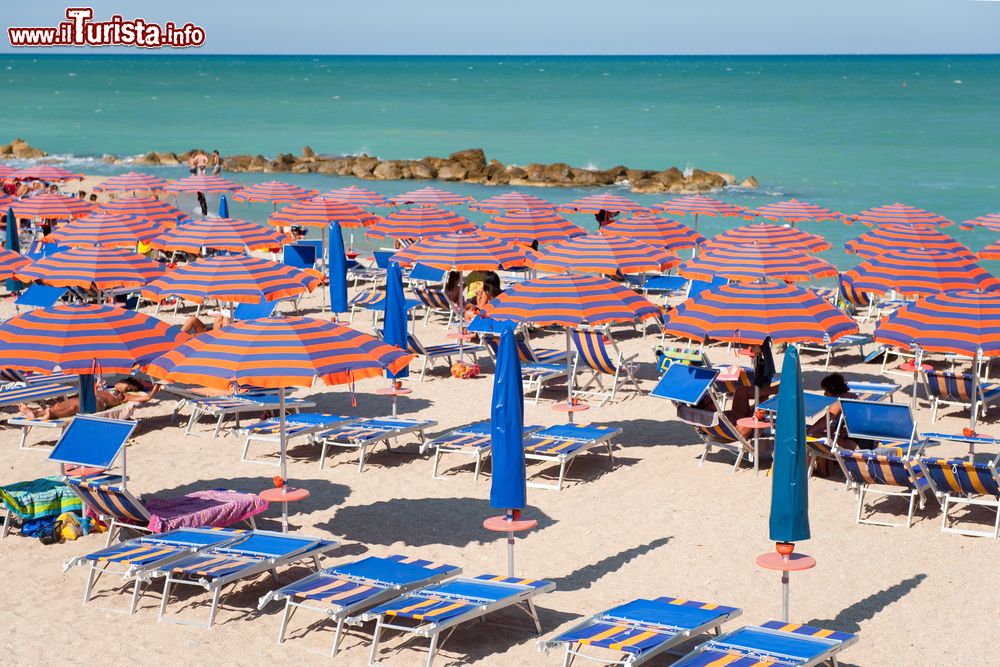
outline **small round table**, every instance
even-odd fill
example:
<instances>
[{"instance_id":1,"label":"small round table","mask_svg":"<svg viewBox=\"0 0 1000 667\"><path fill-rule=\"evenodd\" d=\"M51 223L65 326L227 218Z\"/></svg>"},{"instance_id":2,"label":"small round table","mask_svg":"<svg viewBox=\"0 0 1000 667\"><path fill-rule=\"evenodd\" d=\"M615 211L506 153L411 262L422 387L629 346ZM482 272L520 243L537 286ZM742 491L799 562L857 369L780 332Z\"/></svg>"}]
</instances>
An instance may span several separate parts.
<instances>
[{"instance_id":1,"label":"small round table","mask_svg":"<svg viewBox=\"0 0 1000 667\"><path fill-rule=\"evenodd\" d=\"M77 466L69 466L64 471L65 474L70 477L80 477L78 478L88 477L104 473L107 469L99 467Z\"/></svg>"},{"instance_id":2,"label":"small round table","mask_svg":"<svg viewBox=\"0 0 1000 667\"><path fill-rule=\"evenodd\" d=\"M288 503L300 501L310 497L310 492L306 489L283 486L281 487L272 487L265 489L259 493L259 496L270 503L274 502L278 502L282 503L282 532L288 532Z\"/></svg>"},{"instance_id":3,"label":"small round table","mask_svg":"<svg viewBox=\"0 0 1000 667\"><path fill-rule=\"evenodd\" d=\"M408 388L384 387L375 391L377 395L390 396L392 397L392 417L397 417L397 401L398 397L408 395L413 393L413 390Z\"/></svg>"},{"instance_id":4,"label":"small round table","mask_svg":"<svg viewBox=\"0 0 1000 667\"><path fill-rule=\"evenodd\" d=\"M585 411L590 409L589 404L583 403L558 402L552 405L552 410L558 412L568 413L570 423L573 423L575 413Z\"/></svg>"},{"instance_id":5,"label":"small round table","mask_svg":"<svg viewBox=\"0 0 1000 667\"><path fill-rule=\"evenodd\" d=\"M509 578L514 576L513 559L514 536L516 532L530 530L536 527L538 522L534 519L527 519L509 520L506 515L501 515L488 518L483 523L483 527L490 531L507 533L508 566L507 570Z\"/></svg>"},{"instance_id":6,"label":"small round table","mask_svg":"<svg viewBox=\"0 0 1000 667\"><path fill-rule=\"evenodd\" d=\"M783 572L781 580L783 589L782 608L782 621L787 623L789 618L789 572L802 571L814 568L817 563L815 558L804 554L792 553L787 556L784 556L775 551L756 556L756 565L765 569Z\"/></svg>"},{"instance_id":7,"label":"small round table","mask_svg":"<svg viewBox=\"0 0 1000 667\"><path fill-rule=\"evenodd\" d=\"M753 443L754 449L754 468L755 474L759 469L759 431L773 427L773 423L769 421L757 419L755 416L738 419L736 425L737 427L753 429L754 433Z\"/></svg>"}]
</instances>

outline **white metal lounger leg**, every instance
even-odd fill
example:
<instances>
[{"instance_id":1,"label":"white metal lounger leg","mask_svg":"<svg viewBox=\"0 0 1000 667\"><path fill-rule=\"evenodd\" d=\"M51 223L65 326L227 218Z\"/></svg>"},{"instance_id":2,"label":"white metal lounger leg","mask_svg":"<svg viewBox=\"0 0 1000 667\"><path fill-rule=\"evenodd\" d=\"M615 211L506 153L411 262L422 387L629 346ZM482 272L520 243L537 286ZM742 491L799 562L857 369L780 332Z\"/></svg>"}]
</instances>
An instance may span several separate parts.
<instances>
[{"instance_id":1,"label":"white metal lounger leg","mask_svg":"<svg viewBox=\"0 0 1000 667\"><path fill-rule=\"evenodd\" d=\"M83 600L83 605L86 606L89 602L91 593L95 580L95 571L96 563L91 562L86 581Z\"/></svg>"},{"instance_id":2,"label":"white metal lounger leg","mask_svg":"<svg viewBox=\"0 0 1000 667\"><path fill-rule=\"evenodd\" d=\"M440 447L435 447L435 450L433 458L432 477L434 479L440 479L438 474L439 466L440 459L442 454ZM477 472L478 475L478 469Z\"/></svg>"},{"instance_id":3,"label":"white metal lounger leg","mask_svg":"<svg viewBox=\"0 0 1000 667\"><path fill-rule=\"evenodd\" d=\"M431 667L434 658L436 654L438 641L439 633L435 633L431 635L429 642L429 651L427 659L425 663L425 667Z\"/></svg>"},{"instance_id":4,"label":"white metal lounger leg","mask_svg":"<svg viewBox=\"0 0 1000 667\"><path fill-rule=\"evenodd\" d=\"M214 591L213 594L209 617L207 628L213 625L214 621L218 608L219 601L221 594L221 587L217 587Z\"/></svg>"},{"instance_id":5,"label":"white metal lounger leg","mask_svg":"<svg viewBox=\"0 0 1000 667\"><path fill-rule=\"evenodd\" d=\"M0 529L0 539L5 538L9 533L11 526L11 513L9 510L5 510L4 515L4 519L2 529Z\"/></svg>"},{"instance_id":6,"label":"white metal lounger leg","mask_svg":"<svg viewBox=\"0 0 1000 667\"><path fill-rule=\"evenodd\" d=\"M164 588L163 588L158 621L162 620L165 614L166 608L169 598L169 592L172 581L172 577L168 574L164 579Z\"/></svg>"},{"instance_id":7,"label":"white metal lounger leg","mask_svg":"<svg viewBox=\"0 0 1000 667\"><path fill-rule=\"evenodd\" d=\"M383 620L380 615L377 619L376 626L373 633L372 645L370 650L369 659L369 665L375 665L380 638L382 630Z\"/></svg>"},{"instance_id":8,"label":"white metal lounger leg","mask_svg":"<svg viewBox=\"0 0 1000 667\"><path fill-rule=\"evenodd\" d=\"M482 464L482 452L477 448L475 455L474 481L478 481L480 475Z\"/></svg>"},{"instance_id":9,"label":"white metal lounger leg","mask_svg":"<svg viewBox=\"0 0 1000 667\"><path fill-rule=\"evenodd\" d=\"M339 618L337 624L332 649L329 657L335 657L339 649L339 645L343 637L343 632L346 620L346 616Z\"/></svg>"},{"instance_id":10,"label":"white metal lounger leg","mask_svg":"<svg viewBox=\"0 0 1000 667\"><path fill-rule=\"evenodd\" d=\"M128 614L132 616L135 612L141 593L142 580L140 577L136 577L132 595L131 603Z\"/></svg>"}]
</instances>

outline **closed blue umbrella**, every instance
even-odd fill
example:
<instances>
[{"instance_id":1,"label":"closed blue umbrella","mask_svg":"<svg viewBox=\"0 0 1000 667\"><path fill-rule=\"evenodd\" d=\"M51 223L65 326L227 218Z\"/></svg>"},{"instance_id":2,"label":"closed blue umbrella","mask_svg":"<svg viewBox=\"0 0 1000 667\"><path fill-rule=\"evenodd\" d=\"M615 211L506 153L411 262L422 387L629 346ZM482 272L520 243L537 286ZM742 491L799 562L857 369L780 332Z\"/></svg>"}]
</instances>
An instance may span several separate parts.
<instances>
[{"instance_id":1,"label":"closed blue umbrella","mask_svg":"<svg viewBox=\"0 0 1000 667\"><path fill-rule=\"evenodd\" d=\"M96 385L95 376L91 374L81 374L79 377L79 414L92 414L97 412Z\"/></svg>"},{"instance_id":2,"label":"closed blue umbrella","mask_svg":"<svg viewBox=\"0 0 1000 667\"><path fill-rule=\"evenodd\" d=\"M229 218L229 211L228 202L226 196L222 195L220 199L219 210L219 218Z\"/></svg>"},{"instance_id":3,"label":"closed blue umbrella","mask_svg":"<svg viewBox=\"0 0 1000 667\"><path fill-rule=\"evenodd\" d=\"M5 248L13 252L20 253L20 247L17 222L15 214L12 208L8 208L6 220L6 239ZM15 279L11 278L6 280L6 287L9 292L19 292L22 288L24 284Z\"/></svg>"},{"instance_id":4,"label":"closed blue umbrella","mask_svg":"<svg viewBox=\"0 0 1000 667\"><path fill-rule=\"evenodd\" d=\"M397 262L390 262L387 272L386 297L385 312L383 323L383 339L386 343L400 348L404 350L408 349L407 307L403 291L401 267ZM387 372L388 377L399 379L408 377L408 365L395 373ZM341 257L343 257L343 248L341 240Z\"/></svg>"},{"instance_id":5,"label":"closed blue umbrella","mask_svg":"<svg viewBox=\"0 0 1000 667\"><path fill-rule=\"evenodd\" d=\"M347 271L344 244L340 224L335 221L330 224L330 235L328 251L329 290L331 311L335 313L343 313L349 310L347 298ZM401 348L406 349L405 340Z\"/></svg>"},{"instance_id":6,"label":"closed blue umbrella","mask_svg":"<svg viewBox=\"0 0 1000 667\"><path fill-rule=\"evenodd\" d=\"M491 506L498 509L519 510L526 505L526 476L523 443L523 389L519 355L513 330L505 329L501 334L498 348L492 400L491 426L493 467L490 497Z\"/></svg>"}]
</instances>

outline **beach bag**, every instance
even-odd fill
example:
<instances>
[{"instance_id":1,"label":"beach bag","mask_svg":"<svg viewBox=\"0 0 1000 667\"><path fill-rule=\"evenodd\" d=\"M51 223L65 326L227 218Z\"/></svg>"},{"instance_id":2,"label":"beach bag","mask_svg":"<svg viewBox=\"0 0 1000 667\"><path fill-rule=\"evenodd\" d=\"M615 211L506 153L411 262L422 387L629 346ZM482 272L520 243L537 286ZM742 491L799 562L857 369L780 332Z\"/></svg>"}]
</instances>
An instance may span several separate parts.
<instances>
[{"instance_id":1,"label":"beach bag","mask_svg":"<svg viewBox=\"0 0 1000 667\"><path fill-rule=\"evenodd\" d=\"M460 361L456 361L451 368L451 376L461 379L469 379L478 377L480 370L478 364L470 364Z\"/></svg>"}]
</instances>

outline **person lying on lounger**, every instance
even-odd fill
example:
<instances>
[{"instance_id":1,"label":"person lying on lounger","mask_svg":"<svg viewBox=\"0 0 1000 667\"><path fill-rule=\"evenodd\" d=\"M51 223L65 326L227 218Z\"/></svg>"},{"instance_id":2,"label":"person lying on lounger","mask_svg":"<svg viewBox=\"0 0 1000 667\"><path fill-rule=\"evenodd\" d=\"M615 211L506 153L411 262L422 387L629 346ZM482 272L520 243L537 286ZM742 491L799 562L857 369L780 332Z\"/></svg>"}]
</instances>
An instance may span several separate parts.
<instances>
[{"instance_id":1,"label":"person lying on lounger","mask_svg":"<svg viewBox=\"0 0 1000 667\"><path fill-rule=\"evenodd\" d=\"M217 329L230 323L230 319L221 315L216 315L210 325L204 322L196 316L192 315L186 321L182 327L180 332L194 336L213 330Z\"/></svg>"},{"instance_id":2,"label":"person lying on lounger","mask_svg":"<svg viewBox=\"0 0 1000 667\"><path fill-rule=\"evenodd\" d=\"M155 385L147 391L146 387L139 379L132 377L128 377L116 383L111 390L99 390L95 392L98 413L118 406L127 402L138 403L144 403L150 401L160 389L159 385ZM26 404L18 405L20 415L27 418L45 420L70 418L79 412L79 397L64 399L35 409Z\"/></svg>"}]
</instances>

